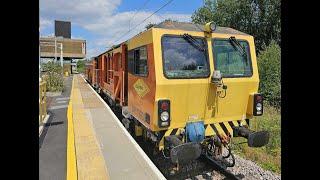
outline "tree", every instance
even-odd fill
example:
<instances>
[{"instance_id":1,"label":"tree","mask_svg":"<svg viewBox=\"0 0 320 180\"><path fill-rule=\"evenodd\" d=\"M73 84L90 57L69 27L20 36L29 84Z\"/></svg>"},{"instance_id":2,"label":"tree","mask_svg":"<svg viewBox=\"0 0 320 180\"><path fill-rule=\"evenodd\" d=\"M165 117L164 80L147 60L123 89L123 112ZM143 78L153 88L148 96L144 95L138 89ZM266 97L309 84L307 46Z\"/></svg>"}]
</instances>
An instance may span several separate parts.
<instances>
[{"instance_id":1,"label":"tree","mask_svg":"<svg viewBox=\"0 0 320 180\"><path fill-rule=\"evenodd\" d=\"M84 60L81 60L77 61L77 71L80 73L84 73L85 69L85 61Z\"/></svg>"},{"instance_id":2,"label":"tree","mask_svg":"<svg viewBox=\"0 0 320 180\"><path fill-rule=\"evenodd\" d=\"M215 5L214 2L209 0L205 0L205 2L204 6L200 8L193 13L191 17L192 21L193 22L199 24L204 24L213 20L214 18L214 11L216 7L216 3Z\"/></svg>"},{"instance_id":3,"label":"tree","mask_svg":"<svg viewBox=\"0 0 320 180\"><path fill-rule=\"evenodd\" d=\"M279 45L274 41L271 41L270 45L268 46L264 46L262 51L260 51L260 52L257 59L258 63L258 67L260 79L259 93L260 92L263 94L264 98L269 104L274 106L276 107L280 107L281 103L281 66L280 62L281 56L281 49Z\"/></svg>"},{"instance_id":4,"label":"tree","mask_svg":"<svg viewBox=\"0 0 320 180\"><path fill-rule=\"evenodd\" d=\"M192 16L192 22L200 24L204 24L208 22L213 21L219 26L230 27L254 36L257 50L261 50L263 45L270 45L271 40L275 40L279 45L281 42L280 4L280 0L218 0L216 4L215 1L210 0L206 0L205 5L194 12Z\"/></svg>"}]
</instances>

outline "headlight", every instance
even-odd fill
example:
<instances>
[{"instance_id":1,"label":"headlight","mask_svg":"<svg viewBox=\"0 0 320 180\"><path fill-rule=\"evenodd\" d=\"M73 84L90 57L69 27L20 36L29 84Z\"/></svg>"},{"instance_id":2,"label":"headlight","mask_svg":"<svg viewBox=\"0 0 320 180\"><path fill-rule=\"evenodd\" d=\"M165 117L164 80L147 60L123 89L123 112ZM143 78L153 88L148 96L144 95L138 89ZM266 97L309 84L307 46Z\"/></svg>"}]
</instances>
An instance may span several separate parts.
<instances>
[{"instance_id":1,"label":"headlight","mask_svg":"<svg viewBox=\"0 0 320 180\"><path fill-rule=\"evenodd\" d=\"M216 25L213 21L211 22L206 23L204 27L204 31L208 33L211 33L216 30Z\"/></svg>"},{"instance_id":2,"label":"headlight","mask_svg":"<svg viewBox=\"0 0 320 180\"><path fill-rule=\"evenodd\" d=\"M262 109L262 104L261 103L257 103L256 105L256 109L257 111L261 111Z\"/></svg>"},{"instance_id":3,"label":"headlight","mask_svg":"<svg viewBox=\"0 0 320 180\"><path fill-rule=\"evenodd\" d=\"M169 113L165 111L166 112L162 112L160 116L161 120L164 121L168 121L169 117Z\"/></svg>"},{"instance_id":4,"label":"headlight","mask_svg":"<svg viewBox=\"0 0 320 180\"><path fill-rule=\"evenodd\" d=\"M216 29L216 25L213 21L210 25L210 27L211 31L215 31Z\"/></svg>"}]
</instances>

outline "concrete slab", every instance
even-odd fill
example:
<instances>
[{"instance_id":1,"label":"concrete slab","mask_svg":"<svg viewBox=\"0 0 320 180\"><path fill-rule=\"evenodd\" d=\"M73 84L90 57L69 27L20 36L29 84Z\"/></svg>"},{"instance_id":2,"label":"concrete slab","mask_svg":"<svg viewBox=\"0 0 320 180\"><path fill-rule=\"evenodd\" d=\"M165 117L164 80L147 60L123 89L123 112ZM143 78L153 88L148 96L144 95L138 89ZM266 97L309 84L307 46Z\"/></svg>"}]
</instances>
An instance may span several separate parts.
<instances>
[{"instance_id":1,"label":"concrete slab","mask_svg":"<svg viewBox=\"0 0 320 180\"><path fill-rule=\"evenodd\" d=\"M55 97L63 95L62 94L62 92L46 92L46 96L49 97Z\"/></svg>"}]
</instances>

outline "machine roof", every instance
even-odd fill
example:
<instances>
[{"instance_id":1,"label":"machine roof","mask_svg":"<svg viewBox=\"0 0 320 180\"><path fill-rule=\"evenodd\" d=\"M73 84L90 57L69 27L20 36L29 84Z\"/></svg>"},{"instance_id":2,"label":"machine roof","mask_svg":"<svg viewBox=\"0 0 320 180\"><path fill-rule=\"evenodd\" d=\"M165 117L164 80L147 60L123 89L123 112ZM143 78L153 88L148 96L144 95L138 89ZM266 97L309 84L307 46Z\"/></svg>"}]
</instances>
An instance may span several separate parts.
<instances>
[{"instance_id":1,"label":"machine roof","mask_svg":"<svg viewBox=\"0 0 320 180\"><path fill-rule=\"evenodd\" d=\"M204 30L204 25L195 24L193 23L183 22L165 21L153 26L153 28L171 29L180 30L192 31L196 31L203 32ZM212 33L219 33L230 34L234 34L249 35L247 34L234 29L227 27L223 27L217 26L215 31Z\"/></svg>"},{"instance_id":2,"label":"machine roof","mask_svg":"<svg viewBox=\"0 0 320 180\"><path fill-rule=\"evenodd\" d=\"M182 22L168 21L164 21L160 23L153 26L152 28L172 29L179 30L194 31L203 32L204 30L204 25L196 24L188 22ZM245 33L234 29L233 28L217 26L215 31L213 33L232 34L247 35L249 35ZM115 45L97 56L96 57L100 56L105 53L111 51L111 50L119 47L122 43ZM146 29L145 31L147 31Z\"/></svg>"}]
</instances>

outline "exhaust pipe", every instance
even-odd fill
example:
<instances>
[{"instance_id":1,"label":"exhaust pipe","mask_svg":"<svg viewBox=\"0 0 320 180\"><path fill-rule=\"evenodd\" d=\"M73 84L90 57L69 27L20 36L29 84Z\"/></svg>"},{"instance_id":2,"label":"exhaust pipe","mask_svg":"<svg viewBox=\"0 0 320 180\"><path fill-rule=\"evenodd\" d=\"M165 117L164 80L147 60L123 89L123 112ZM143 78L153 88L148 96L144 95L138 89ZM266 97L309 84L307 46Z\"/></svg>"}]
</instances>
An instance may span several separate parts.
<instances>
[{"instance_id":1,"label":"exhaust pipe","mask_svg":"<svg viewBox=\"0 0 320 180\"><path fill-rule=\"evenodd\" d=\"M261 147L267 144L269 140L269 132L267 131L260 131L256 132L249 129L245 127L241 126L242 127L233 127L233 133L234 137L243 137L247 139L248 141L248 146L251 147Z\"/></svg>"}]
</instances>

